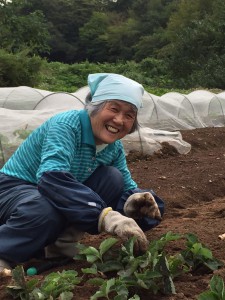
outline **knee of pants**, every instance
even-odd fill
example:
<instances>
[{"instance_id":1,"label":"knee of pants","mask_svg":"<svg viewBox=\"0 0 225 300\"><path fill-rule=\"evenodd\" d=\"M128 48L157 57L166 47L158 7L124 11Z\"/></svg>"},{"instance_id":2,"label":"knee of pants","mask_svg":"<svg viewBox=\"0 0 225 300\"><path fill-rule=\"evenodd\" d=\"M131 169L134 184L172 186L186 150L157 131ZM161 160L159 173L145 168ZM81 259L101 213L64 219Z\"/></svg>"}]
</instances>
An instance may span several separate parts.
<instances>
[{"instance_id":1,"label":"knee of pants","mask_svg":"<svg viewBox=\"0 0 225 300\"><path fill-rule=\"evenodd\" d=\"M100 169L106 181L110 183L111 185L117 189L120 194L123 190L124 184L123 178L121 173L117 168L110 166L103 166L105 167L101 167L101 169Z\"/></svg>"},{"instance_id":2,"label":"knee of pants","mask_svg":"<svg viewBox=\"0 0 225 300\"><path fill-rule=\"evenodd\" d=\"M99 166L93 173L86 181L84 184L86 185L96 192L104 201L107 205L111 205L114 209L116 207L117 203L122 195L123 191L124 185L123 177L120 171L116 168L112 166Z\"/></svg>"},{"instance_id":3,"label":"knee of pants","mask_svg":"<svg viewBox=\"0 0 225 300\"><path fill-rule=\"evenodd\" d=\"M45 237L48 243L54 241L64 228L66 223L64 217L45 199L35 198L28 203L24 202L17 206L17 217L18 215L17 221L19 226L24 227L29 226L31 231L31 235L36 236L40 235L40 232Z\"/></svg>"}]
</instances>

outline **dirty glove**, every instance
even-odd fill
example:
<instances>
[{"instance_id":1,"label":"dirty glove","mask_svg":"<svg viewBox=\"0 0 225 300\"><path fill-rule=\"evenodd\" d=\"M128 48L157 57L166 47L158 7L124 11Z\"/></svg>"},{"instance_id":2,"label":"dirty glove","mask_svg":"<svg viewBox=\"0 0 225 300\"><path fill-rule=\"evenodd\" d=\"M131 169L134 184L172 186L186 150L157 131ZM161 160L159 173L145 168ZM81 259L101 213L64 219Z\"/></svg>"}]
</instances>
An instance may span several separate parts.
<instances>
[{"instance_id":1,"label":"dirty glove","mask_svg":"<svg viewBox=\"0 0 225 300\"><path fill-rule=\"evenodd\" d=\"M48 245L45 249L45 257L47 258L62 257L60 256L72 258L78 253L78 249L76 247L76 242L80 241L82 238L84 234L84 232L79 231L74 228L73 226L69 226L64 230L53 244Z\"/></svg>"},{"instance_id":2,"label":"dirty glove","mask_svg":"<svg viewBox=\"0 0 225 300\"><path fill-rule=\"evenodd\" d=\"M144 192L140 193L135 193L130 196L129 196L124 205L124 211L125 215L131 218L138 219L142 218L143 217L149 217L154 219L161 220L161 214L157 204L153 196L150 192Z\"/></svg>"},{"instance_id":3,"label":"dirty glove","mask_svg":"<svg viewBox=\"0 0 225 300\"><path fill-rule=\"evenodd\" d=\"M119 237L124 241L125 241L132 237L136 237L136 241L134 246L135 248L135 252L143 252L147 251L148 241L144 233L141 229L133 219L122 215L118 212L113 210L109 207L104 209L103 210L99 218L99 221L98 226L99 232L105 232L113 235L117 235Z\"/></svg>"}]
</instances>

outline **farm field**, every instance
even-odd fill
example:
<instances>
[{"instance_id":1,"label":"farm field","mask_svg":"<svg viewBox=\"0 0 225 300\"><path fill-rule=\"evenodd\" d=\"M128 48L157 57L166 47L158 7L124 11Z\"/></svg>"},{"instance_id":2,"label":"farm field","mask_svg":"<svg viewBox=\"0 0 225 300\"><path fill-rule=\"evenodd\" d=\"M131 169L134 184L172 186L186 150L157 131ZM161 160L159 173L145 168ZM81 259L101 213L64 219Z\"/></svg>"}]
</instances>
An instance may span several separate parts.
<instances>
[{"instance_id":1,"label":"farm field","mask_svg":"<svg viewBox=\"0 0 225 300\"><path fill-rule=\"evenodd\" d=\"M166 209L163 220L159 226L146 233L149 240L157 239L170 230L175 233L193 233L198 236L199 241L212 251L214 257L225 262L225 241L219 240L218 236L225 232L225 127L218 127L216 128L205 128L181 131L182 136L185 141L191 144L192 148L190 152L186 155L180 155L171 147L165 146L160 153L147 157L143 157L137 153L133 153L128 156L128 163L133 177L141 188L152 188L159 196L163 198L166 204ZM194 274L189 273L177 277L174 281L177 294L166 296L160 294L156 295L151 295L146 289L140 293L136 291L139 295L141 300L171 300L186 299L188 300L197 299L197 295L209 288L208 283L213 274L200 273ZM88 300L94 294L97 289L89 284L84 284L76 287L74 291L74 300ZM98 236L94 236L86 235L82 243L97 247L101 241L109 236L103 234ZM74 269L78 271L83 267L82 263L76 261L63 267L54 269L37 276L41 279L47 274L51 272L64 269L69 270ZM5 293L5 286L10 283L10 277L5 278L0 278L0 300L9 300L13 298ZM168 251L172 253L180 250L184 247L182 241L170 242ZM225 267L214 272L225 278Z\"/></svg>"}]
</instances>

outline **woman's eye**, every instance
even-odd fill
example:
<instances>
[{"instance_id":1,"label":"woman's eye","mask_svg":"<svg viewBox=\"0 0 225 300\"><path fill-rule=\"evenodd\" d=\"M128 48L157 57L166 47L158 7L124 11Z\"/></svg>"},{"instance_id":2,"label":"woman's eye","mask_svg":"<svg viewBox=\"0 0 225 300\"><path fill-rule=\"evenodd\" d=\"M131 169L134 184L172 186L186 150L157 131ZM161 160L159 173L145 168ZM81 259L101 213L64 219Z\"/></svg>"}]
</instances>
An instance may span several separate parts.
<instances>
[{"instance_id":1,"label":"woman's eye","mask_svg":"<svg viewBox=\"0 0 225 300\"><path fill-rule=\"evenodd\" d=\"M128 119L135 119L135 116L132 114L128 114L126 115Z\"/></svg>"},{"instance_id":2,"label":"woman's eye","mask_svg":"<svg viewBox=\"0 0 225 300\"><path fill-rule=\"evenodd\" d=\"M117 112L119 110L115 107L111 107L111 109L113 112Z\"/></svg>"}]
</instances>

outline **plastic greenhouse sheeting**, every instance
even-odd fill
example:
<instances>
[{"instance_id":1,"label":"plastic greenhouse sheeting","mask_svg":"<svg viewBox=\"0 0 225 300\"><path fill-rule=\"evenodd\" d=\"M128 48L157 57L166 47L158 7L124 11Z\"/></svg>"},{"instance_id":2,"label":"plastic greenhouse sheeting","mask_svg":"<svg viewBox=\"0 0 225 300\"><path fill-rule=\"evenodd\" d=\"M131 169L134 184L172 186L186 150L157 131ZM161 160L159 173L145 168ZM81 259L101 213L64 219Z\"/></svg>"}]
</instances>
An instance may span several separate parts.
<instances>
[{"instance_id":1,"label":"plastic greenhouse sheeting","mask_svg":"<svg viewBox=\"0 0 225 300\"><path fill-rule=\"evenodd\" d=\"M174 92L165 94L161 97L148 93L146 90L143 97L143 107L138 114L138 120L141 128L136 132L127 136L122 140L127 153L134 150L139 151L145 154L151 154L158 151L162 148L162 143L166 142L175 147L179 153L185 154L190 151L191 146L183 140L179 130L191 129L205 127L225 126L225 120L224 114L225 110L225 92L216 94L203 90L198 90L186 95ZM89 92L89 88L86 86L72 93L60 92L52 92L24 86L10 88L0 88L0 165L10 156L29 133L50 117L59 112L71 109L83 109L85 105L85 99Z\"/></svg>"}]
</instances>

